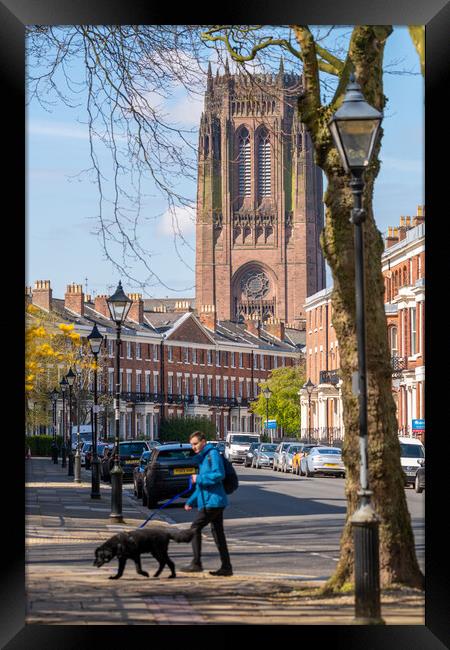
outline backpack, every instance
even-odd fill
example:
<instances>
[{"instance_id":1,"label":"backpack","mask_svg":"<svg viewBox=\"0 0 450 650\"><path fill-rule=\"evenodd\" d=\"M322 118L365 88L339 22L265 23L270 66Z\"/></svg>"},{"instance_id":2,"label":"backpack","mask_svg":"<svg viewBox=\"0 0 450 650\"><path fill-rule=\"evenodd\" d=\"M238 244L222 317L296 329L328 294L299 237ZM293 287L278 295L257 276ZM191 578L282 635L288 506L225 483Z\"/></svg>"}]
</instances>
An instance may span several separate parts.
<instances>
[{"instance_id":1,"label":"backpack","mask_svg":"<svg viewBox=\"0 0 450 650\"><path fill-rule=\"evenodd\" d=\"M221 455L223 464L224 466L225 476L222 482L224 488L225 494L231 494L239 487L239 483L237 474L231 462L225 457ZM208 457L210 464L211 462L208 453Z\"/></svg>"}]
</instances>

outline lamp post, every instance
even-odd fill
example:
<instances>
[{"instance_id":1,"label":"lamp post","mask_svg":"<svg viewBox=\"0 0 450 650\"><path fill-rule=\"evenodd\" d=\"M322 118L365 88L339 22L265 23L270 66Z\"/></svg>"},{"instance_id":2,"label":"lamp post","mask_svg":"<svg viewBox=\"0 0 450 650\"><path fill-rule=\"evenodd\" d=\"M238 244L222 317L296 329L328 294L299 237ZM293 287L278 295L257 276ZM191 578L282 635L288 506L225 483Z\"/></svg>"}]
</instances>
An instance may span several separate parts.
<instances>
[{"instance_id":1,"label":"lamp post","mask_svg":"<svg viewBox=\"0 0 450 650\"><path fill-rule=\"evenodd\" d=\"M268 386L263 390L263 394L266 400L266 427L268 431L269 429L269 423L268 425L269 417L269 400L272 394L272 392ZM273 441L273 436L272 429L270 429L270 439L272 443Z\"/></svg>"},{"instance_id":2,"label":"lamp post","mask_svg":"<svg viewBox=\"0 0 450 650\"><path fill-rule=\"evenodd\" d=\"M379 519L372 506L368 480L367 409L366 350L363 225L366 218L366 213L362 206L362 196L364 189L364 172L370 163L382 118L382 114L367 103L355 78L352 74L343 102L330 121L329 128L341 158L345 171L351 175L350 185L353 195L353 205L350 221L354 226L356 327L358 355L358 383L360 455L360 475L359 506L351 518L354 542L355 604L355 622L362 624L383 624L381 616L379 577Z\"/></svg>"},{"instance_id":3,"label":"lamp post","mask_svg":"<svg viewBox=\"0 0 450 650\"><path fill-rule=\"evenodd\" d=\"M65 395L68 385L66 377L62 377L64 378L60 381L60 386L63 400L62 423L62 436L61 455L62 461L61 465L63 468L66 467L66 424L65 401Z\"/></svg>"},{"instance_id":4,"label":"lamp post","mask_svg":"<svg viewBox=\"0 0 450 650\"><path fill-rule=\"evenodd\" d=\"M114 465L111 471L111 509L110 518L116 522L123 523L122 508L122 489L123 471L120 466L119 461L120 413L120 395L121 391L120 380L120 339L121 327L126 318L132 302L124 293L120 280L115 293L107 299L108 306L112 319L115 323L116 327L116 356L115 354L116 376L115 411L115 451L113 460Z\"/></svg>"},{"instance_id":5,"label":"lamp post","mask_svg":"<svg viewBox=\"0 0 450 650\"><path fill-rule=\"evenodd\" d=\"M303 389L307 391L308 397L308 444L311 444L311 399L312 393L316 386L309 377L308 380L303 386Z\"/></svg>"},{"instance_id":6,"label":"lamp post","mask_svg":"<svg viewBox=\"0 0 450 650\"><path fill-rule=\"evenodd\" d=\"M240 395L238 395L236 399L238 406L238 433L241 429L241 410L242 396Z\"/></svg>"},{"instance_id":7,"label":"lamp post","mask_svg":"<svg viewBox=\"0 0 450 650\"><path fill-rule=\"evenodd\" d=\"M100 499L100 463L97 452L98 422L98 407L97 384L98 355L100 351L103 339L104 338L98 329L95 323L92 331L87 338L94 356L94 405L93 409L94 415L94 422L91 469L91 499Z\"/></svg>"},{"instance_id":8,"label":"lamp post","mask_svg":"<svg viewBox=\"0 0 450 650\"><path fill-rule=\"evenodd\" d=\"M52 405L52 413L53 435L53 443L55 451L53 458L54 465L58 463L58 456L56 442L56 407L59 394L58 389L54 388L51 393Z\"/></svg>"},{"instance_id":9,"label":"lamp post","mask_svg":"<svg viewBox=\"0 0 450 650\"><path fill-rule=\"evenodd\" d=\"M72 445L72 425L73 427L72 418L72 389L76 376L70 367L68 374L67 372L66 378L69 388L69 427L68 442L69 446L68 457L69 460L68 465L68 476L74 476L74 457ZM78 441L77 443L77 452L78 450Z\"/></svg>"}]
</instances>

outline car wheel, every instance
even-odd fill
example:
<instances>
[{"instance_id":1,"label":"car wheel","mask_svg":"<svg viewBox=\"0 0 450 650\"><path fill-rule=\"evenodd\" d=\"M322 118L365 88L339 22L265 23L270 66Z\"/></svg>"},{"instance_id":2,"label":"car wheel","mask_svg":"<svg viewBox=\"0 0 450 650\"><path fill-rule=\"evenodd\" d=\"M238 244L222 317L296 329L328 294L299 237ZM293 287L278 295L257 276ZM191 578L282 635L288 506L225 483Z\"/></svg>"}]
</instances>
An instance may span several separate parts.
<instances>
[{"instance_id":1,"label":"car wheel","mask_svg":"<svg viewBox=\"0 0 450 650\"><path fill-rule=\"evenodd\" d=\"M311 473L307 464L306 466L306 472L305 472L307 477L312 477L313 475L312 471Z\"/></svg>"},{"instance_id":2,"label":"car wheel","mask_svg":"<svg viewBox=\"0 0 450 650\"><path fill-rule=\"evenodd\" d=\"M423 488L419 485L419 480L417 476L416 475L415 482L415 492L417 493L421 493L423 492Z\"/></svg>"}]
</instances>

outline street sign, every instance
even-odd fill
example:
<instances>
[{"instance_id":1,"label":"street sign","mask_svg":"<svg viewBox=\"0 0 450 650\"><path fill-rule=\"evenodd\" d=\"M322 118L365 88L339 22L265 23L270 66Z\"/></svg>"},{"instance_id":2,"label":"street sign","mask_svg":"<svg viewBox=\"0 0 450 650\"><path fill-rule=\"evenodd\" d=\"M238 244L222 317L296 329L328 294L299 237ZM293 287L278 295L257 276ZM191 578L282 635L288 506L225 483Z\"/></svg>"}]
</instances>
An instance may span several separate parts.
<instances>
[{"instance_id":1,"label":"street sign","mask_svg":"<svg viewBox=\"0 0 450 650\"><path fill-rule=\"evenodd\" d=\"M412 430L415 431L425 431L425 419L413 419L412 422Z\"/></svg>"},{"instance_id":2,"label":"street sign","mask_svg":"<svg viewBox=\"0 0 450 650\"><path fill-rule=\"evenodd\" d=\"M268 420L264 421L264 428L271 429L276 429L277 427L277 421L275 420Z\"/></svg>"}]
</instances>

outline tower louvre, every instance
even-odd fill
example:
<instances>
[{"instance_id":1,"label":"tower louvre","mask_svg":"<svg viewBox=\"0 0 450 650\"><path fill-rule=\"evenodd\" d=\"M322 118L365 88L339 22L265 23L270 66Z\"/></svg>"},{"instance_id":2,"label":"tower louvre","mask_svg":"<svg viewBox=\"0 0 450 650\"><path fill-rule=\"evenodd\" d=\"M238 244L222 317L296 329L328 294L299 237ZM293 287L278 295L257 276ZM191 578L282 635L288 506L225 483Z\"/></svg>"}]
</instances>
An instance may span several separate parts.
<instances>
[{"instance_id":1,"label":"tower louvre","mask_svg":"<svg viewBox=\"0 0 450 650\"><path fill-rule=\"evenodd\" d=\"M267 320L273 318L302 328L305 321L304 305L306 297L325 288L325 266L319 242L319 234L323 227L322 176L320 169L314 164L312 142L298 116L297 103L303 88L301 76L285 72L281 64L279 73L258 75L251 80L244 74L232 74L225 67L225 74L214 77L209 69L199 137L196 236L196 304L199 309L204 305L213 305L218 320Z\"/></svg>"}]
</instances>

